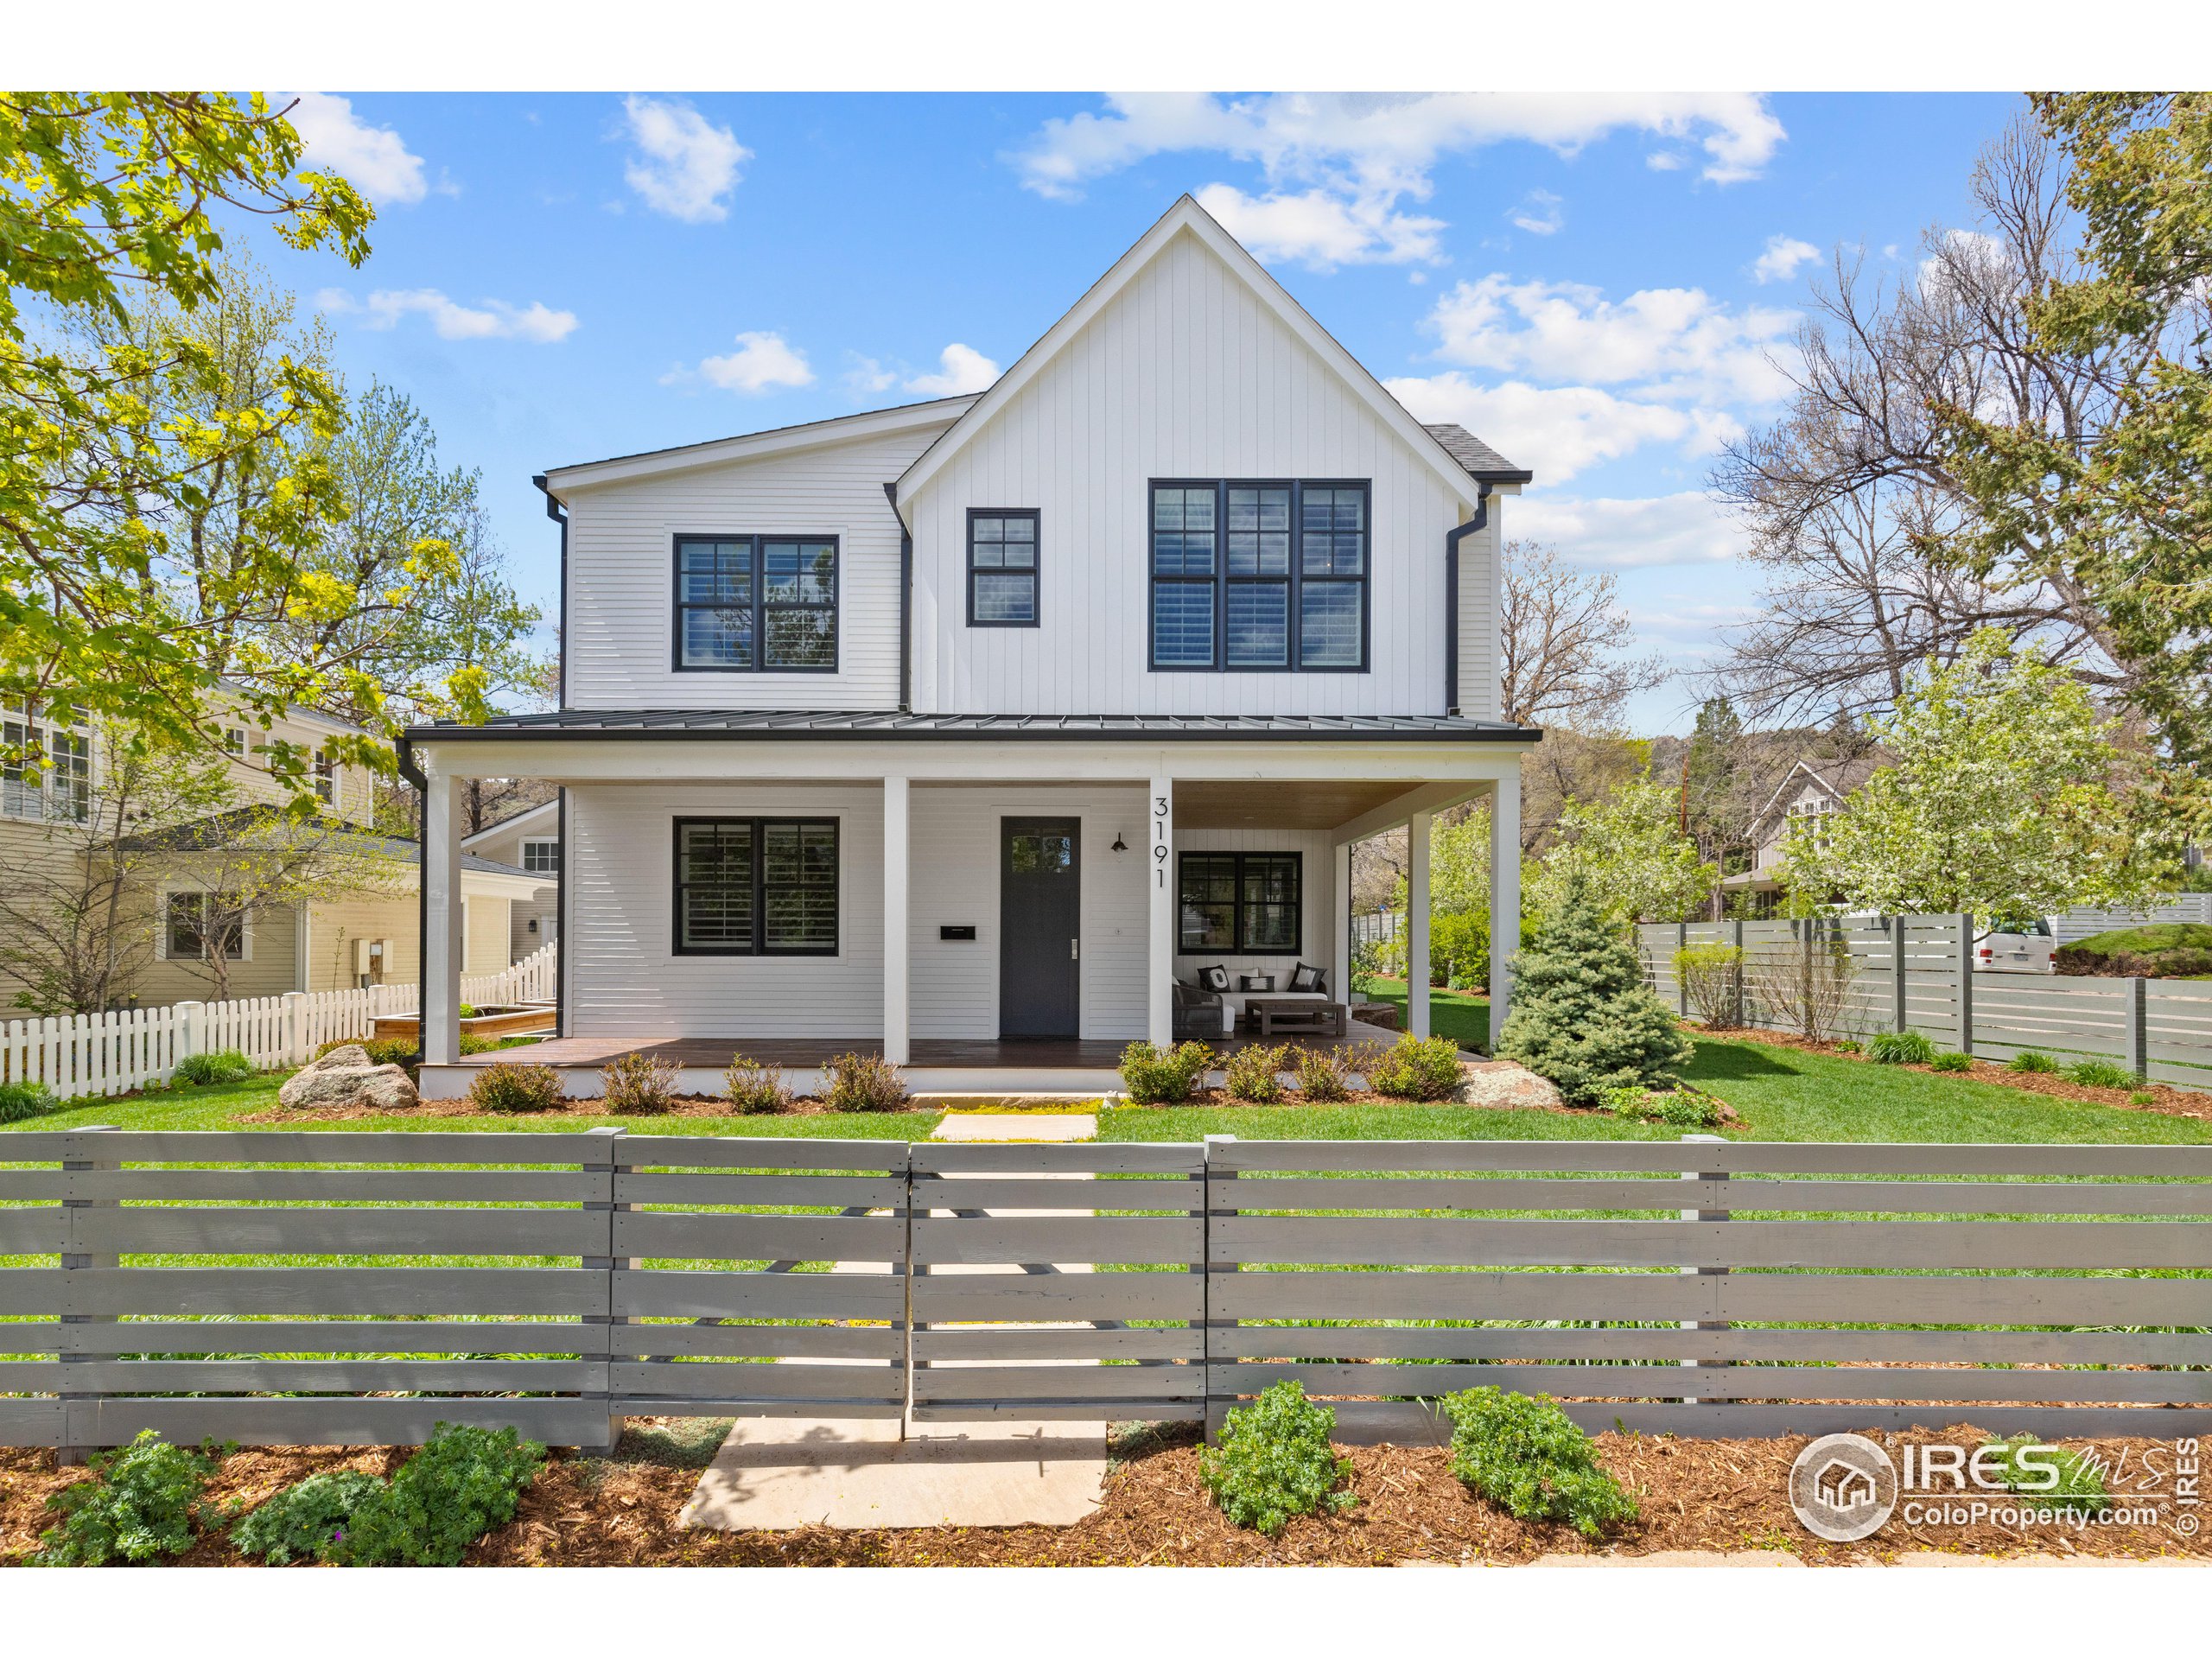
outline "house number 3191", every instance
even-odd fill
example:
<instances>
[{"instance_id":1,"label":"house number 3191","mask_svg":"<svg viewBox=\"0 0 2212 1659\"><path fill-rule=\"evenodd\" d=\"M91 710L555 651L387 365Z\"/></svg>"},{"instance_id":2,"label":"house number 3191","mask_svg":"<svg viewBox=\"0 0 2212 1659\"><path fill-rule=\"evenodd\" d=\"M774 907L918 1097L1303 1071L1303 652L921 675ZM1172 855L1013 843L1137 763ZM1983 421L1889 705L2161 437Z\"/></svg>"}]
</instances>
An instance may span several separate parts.
<instances>
[{"instance_id":1,"label":"house number 3191","mask_svg":"<svg viewBox=\"0 0 2212 1659\"><path fill-rule=\"evenodd\" d=\"M1168 831L1169 802L1166 797L1155 797L1153 810L1152 855L1154 860L1156 885L1163 890L1166 884L1166 867L1168 856Z\"/></svg>"}]
</instances>

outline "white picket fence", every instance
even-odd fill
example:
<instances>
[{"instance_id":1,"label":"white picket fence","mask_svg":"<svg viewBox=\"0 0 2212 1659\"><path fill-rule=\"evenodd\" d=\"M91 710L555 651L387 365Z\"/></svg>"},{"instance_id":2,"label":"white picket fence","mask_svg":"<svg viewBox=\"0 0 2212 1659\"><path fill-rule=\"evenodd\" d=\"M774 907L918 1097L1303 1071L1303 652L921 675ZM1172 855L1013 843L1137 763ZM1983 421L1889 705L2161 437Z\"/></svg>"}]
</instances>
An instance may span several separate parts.
<instances>
[{"instance_id":1,"label":"white picket fence","mask_svg":"<svg viewBox=\"0 0 2212 1659\"><path fill-rule=\"evenodd\" d=\"M191 1054L237 1050L262 1070L302 1065L326 1042L370 1037L376 1018L419 1013L419 987L409 983L209 1002L194 1001L93 1014L10 1021L0 1027L0 1082L41 1082L59 1098L109 1097L170 1079L179 1061ZM553 1001L557 946L550 944L526 959L499 972L462 977L461 998L474 1006Z\"/></svg>"}]
</instances>

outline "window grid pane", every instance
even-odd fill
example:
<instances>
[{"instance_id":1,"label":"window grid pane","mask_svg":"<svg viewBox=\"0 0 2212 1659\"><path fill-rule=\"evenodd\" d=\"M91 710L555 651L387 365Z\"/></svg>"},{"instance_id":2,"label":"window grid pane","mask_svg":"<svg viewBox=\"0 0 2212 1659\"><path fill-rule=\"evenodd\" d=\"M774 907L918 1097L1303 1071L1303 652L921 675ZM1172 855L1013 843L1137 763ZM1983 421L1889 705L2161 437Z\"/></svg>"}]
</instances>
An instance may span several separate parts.
<instances>
[{"instance_id":1,"label":"window grid pane","mask_svg":"<svg viewBox=\"0 0 2212 1659\"><path fill-rule=\"evenodd\" d=\"M969 625L1033 626L1039 620L1038 550L1038 520L1035 512L1006 511L973 515L969 521Z\"/></svg>"},{"instance_id":2,"label":"window grid pane","mask_svg":"<svg viewBox=\"0 0 2212 1659\"><path fill-rule=\"evenodd\" d=\"M1214 660L1214 595L1211 583L1176 582L1158 584L1154 591L1154 658L1160 665L1211 667Z\"/></svg>"}]
</instances>

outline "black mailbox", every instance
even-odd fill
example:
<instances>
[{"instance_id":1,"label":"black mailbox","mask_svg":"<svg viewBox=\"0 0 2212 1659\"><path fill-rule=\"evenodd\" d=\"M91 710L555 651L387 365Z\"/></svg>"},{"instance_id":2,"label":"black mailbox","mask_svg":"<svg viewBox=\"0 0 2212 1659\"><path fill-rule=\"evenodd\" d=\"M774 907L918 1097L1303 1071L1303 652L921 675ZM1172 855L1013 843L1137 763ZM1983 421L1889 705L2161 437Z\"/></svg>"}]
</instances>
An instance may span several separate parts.
<instances>
[{"instance_id":1,"label":"black mailbox","mask_svg":"<svg viewBox=\"0 0 2212 1659\"><path fill-rule=\"evenodd\" d=\"M940 927L940 938L944 940L957 940L972 941L976 938L976 927L973 925L948 925Z\"/></svg>"}]
</instances>

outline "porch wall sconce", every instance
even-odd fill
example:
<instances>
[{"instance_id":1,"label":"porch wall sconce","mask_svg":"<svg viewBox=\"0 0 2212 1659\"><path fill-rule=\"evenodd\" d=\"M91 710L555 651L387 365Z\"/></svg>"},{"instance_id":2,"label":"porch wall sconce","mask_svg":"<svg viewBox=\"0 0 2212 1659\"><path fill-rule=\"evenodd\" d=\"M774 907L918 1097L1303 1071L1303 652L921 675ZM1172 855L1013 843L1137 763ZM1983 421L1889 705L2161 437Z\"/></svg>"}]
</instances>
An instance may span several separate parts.
<instances>
[{"instance_id":1,"label":"porch wall sconce","mask_svg":"<svg viewBox=\"0 0 2212 1659\"><path fill-rule=\"evenodd\" d=\"M1125 840L1122 833L1117 830L1116 839L1111 844L1110 850L1118 853L1125 852L1128 849Z\"/></svg>"}]
</instances>

